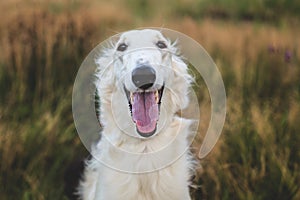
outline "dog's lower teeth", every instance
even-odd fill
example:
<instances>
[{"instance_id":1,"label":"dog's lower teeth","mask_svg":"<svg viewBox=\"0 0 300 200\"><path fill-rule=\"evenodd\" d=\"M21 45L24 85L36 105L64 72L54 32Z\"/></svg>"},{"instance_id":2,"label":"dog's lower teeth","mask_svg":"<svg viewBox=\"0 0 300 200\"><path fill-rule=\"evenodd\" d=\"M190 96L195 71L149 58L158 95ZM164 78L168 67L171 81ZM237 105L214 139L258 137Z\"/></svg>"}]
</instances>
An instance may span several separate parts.
<instances>
[{"instance_id":1,"label":"dog's lower teeth","mask_svg":"<svg viewBox=\"0 0 300 200\"><path fill-rule=\"evenodd\" d=\"M157 89L155 92L155 101L158 105L159 101L159 94Z\"/></svg>"},{"instance_id":2,"label":"dog's lower teeth","mask_svg":"<svg viewBox=\"0 0 300 200\"><path fill-rule=\"evenodd\" d=\"M134 101L133 94L133 93L130 93L130 99L132 105Z\"/></svg>"}]
</instances>

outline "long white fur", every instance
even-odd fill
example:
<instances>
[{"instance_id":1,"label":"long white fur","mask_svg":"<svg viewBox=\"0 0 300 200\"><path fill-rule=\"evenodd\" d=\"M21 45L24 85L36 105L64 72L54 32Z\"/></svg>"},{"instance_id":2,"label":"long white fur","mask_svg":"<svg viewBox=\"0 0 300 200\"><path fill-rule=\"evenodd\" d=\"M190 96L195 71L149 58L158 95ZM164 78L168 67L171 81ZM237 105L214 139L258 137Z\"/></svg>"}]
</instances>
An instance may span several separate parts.
<instances>
[{"instance_id":1,"label":"long white fur","mask_svg":"<svg viewBox=\"0 0 300 200\"><path fill-rule=\"evenodd\" d=\"M175 113L186 107L188 103L188 96L191 78L187 71L187 66L178 55L177 48L157 30L146 29L126 32L121 35L118 41L111 47L104 51L96 61L98 67L97 74L98 79L96 85L100 98L101 106L100 111L101 115L100 120L103 126L102 137L91 153L95 157L88 161L86 166L83 180L80 185L79 192L83 200L189 200L189 181L193 164L193 160L190 154L188 141L190 121L179 117ZM124 86L130 90L136 89L132 83L130 75L135 66L136 60L142 58L152 64L156 72L157 80L153 87L165 84L165 89L162 97L161 108L158 124L157 132L153 137L145 139L138 136L128 106L128 102L124 90ZM115 49L120 42L126 42L128 46L127 52L119 52ZM154 45L159 40L163 40L167 45L167 49L160 49Z\"/></svg>"}]
</instances>

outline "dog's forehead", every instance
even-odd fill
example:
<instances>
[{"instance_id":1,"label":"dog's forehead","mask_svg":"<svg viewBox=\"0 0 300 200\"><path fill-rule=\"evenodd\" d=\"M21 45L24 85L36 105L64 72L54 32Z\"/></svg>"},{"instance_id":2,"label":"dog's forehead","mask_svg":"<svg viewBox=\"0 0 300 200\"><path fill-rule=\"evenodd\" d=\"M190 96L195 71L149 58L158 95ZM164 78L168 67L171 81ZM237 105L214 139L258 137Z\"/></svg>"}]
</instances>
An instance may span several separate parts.
<instances>
[{"instance_id":1,"label":"dog's forehead","mask_svg":"<svg viewBox=\"0 0 300 200\"><path fill-rule=\"evenodd\" d=\"M166 41L166 39L162 34L162 33L156 30L146 29L142 30L134 30L123 33L120 38L118 43L125 43L130 47L134 47L153 46L156 42L161 41Z\"/></svg>"}]
</instances>

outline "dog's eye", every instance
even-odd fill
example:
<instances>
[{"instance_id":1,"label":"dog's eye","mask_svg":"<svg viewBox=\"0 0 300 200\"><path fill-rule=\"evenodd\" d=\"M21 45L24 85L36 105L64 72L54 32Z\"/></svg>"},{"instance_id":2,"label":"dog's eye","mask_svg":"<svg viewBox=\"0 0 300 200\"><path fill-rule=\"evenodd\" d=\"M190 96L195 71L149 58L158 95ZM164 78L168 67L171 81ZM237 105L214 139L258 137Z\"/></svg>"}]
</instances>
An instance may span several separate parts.
<instances>
[{"instance_id":1,"label":"dog's eye","mask_svg":"<svg viewBox=\"0 0 300 200\"><path fill-rule=\"evenodd\" d=\"M161 49L167 48L167 45L162 41L158 41L156 44L156 46L160 48Z\"/></svg>"},{"instance_id":2,"label":"dog's eye","mask_svg":"<svg viewBox=\"0 0 300 200\"><path fill-rule=\"evenodd\" d=\"M127 48L129 46L124 43L122 43L118 46L117 50L120 51L125 51Z\"/></svg>"}]
</instances>

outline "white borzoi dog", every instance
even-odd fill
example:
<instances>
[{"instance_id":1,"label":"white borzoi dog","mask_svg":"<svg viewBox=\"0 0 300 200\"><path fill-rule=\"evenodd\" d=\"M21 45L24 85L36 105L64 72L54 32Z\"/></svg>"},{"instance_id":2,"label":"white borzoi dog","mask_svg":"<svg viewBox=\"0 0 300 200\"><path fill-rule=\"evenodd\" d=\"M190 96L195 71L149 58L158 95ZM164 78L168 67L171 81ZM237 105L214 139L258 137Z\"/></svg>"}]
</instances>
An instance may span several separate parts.
<instances>
[{"instance_id":1,"label":"white borzoi dog","mask_svg":"<svg viewBox=\"0 0 300 200\"><path fill-rule=\"evenodd\" d=\"M129 31L121 34L118 40L112 44L112 48L108 48L96 59L98 80L96 83L97 91L100 97L100 121L103 127L101 140L95 146L92 151L93 158L87 162L84 176L79 189L82 199L87 200L190 200L189 192L189 182L193 165L193 160L190 154L188 139L191 121L176 115L189 104L188 95L192 79L187 70L187 66L178 55L178 49L157 30L146 29Z\"/></svg>"}]
</instances>

